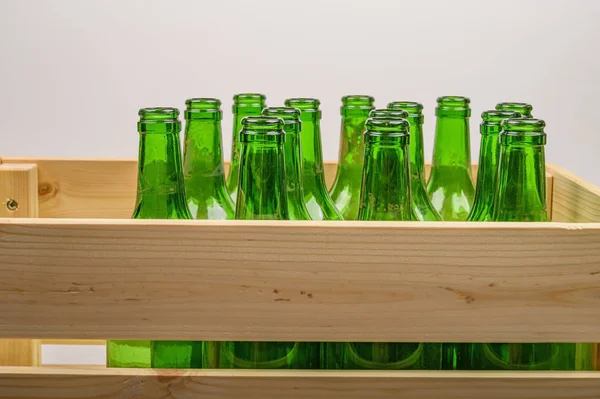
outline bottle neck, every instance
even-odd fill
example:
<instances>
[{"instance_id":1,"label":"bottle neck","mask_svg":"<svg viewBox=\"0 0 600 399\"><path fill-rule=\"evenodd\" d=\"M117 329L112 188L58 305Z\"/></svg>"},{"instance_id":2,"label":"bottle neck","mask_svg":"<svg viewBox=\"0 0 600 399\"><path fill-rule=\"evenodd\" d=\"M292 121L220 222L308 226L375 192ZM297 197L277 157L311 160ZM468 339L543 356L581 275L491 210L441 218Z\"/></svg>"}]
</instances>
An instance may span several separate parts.
<instances>
[{"instance_id":1,"label":"bottle neck","mask_svg":"<svg viewBox=\"0 0 600 399\"><path fill-rule=\"evenodd\" d=\"M284 148L285 170L285 179L288 208L290 215L290 219L295 220L308 220L310 219L304 203L304 197L302 175L302 157L300 139L300 124L286 124L285 129L286 136Z\"/></svg>"},{"instance_id":2,"label":"bottle neck","mask_svg":"<svg viewBox=\"0 0 600 399\"><path fill-rule=\"evenodd\" d=\"M496 199L494 206L494 221L548 221L546 205L545 149L543 145L522 144L516 145L503 145L501 146L500 169Z\"/></svg>"},{"instance_id":3,"label":"bottle neck","mask_svg":"<svg viewBox=\"0 0 600 399\"><path fill-rule=\"evenodd\" d=\"M483 134L481 138L480 151L475 198L471 212L467 220L470 221L488 221L493 219L492 210L498 179L499 141L499 128L498 131Z\"/></svg>"},{"instance_id":4,"label":"bottle neck","mask_svg":"<svg viewBox=\"0 0 600 399\"><path fill-rule=\"evenodd\" d=\"M364 157L364 147L363 134L365 130L364 124L368 118L369 111L362 113L355 113L342 117L340 147L338 167L338 173L348 173L353 176L356 175L356 179L360 179ZM354 178L350 176L348 178Z\"/></svg>"},{"instance_id":5,"label":"bottle neck","mask_svg":"<svg viewBox=\"0 0 600 399\"><path fill-rule=\"evenodd\" d=\"M236 205L236 219L249 220L288 220L289 216L285 192L284 152L283 145L278 143L262 143L250 142L241 144L238 199Z\"/></svg>"},{"instance_id":6,"label":"bottle neck","mask_svg":"<svg viewBox=\"0 0 600 399\"><path fill-rule=\"evenodd\" d=\"M150 133L140 135L139 154L137 199L133 218L176 219L190 219L191 217L187 206L181 158L180 142L178 133Z\"/></svg>"},{"instance_id":7,"label":"bottle neck","mask_svg":"<svg viewBox=\"0 0 600 399\"><path fill-rule=\"evenodd\" d=\"M323 159L322 153L320 121L316 118L306 117L302 119L301 139L302 157L303 185L305 193L310 192L314 192L321 187L325 187Z\"/></svg>"},{"instance_id":8,"label":"bottle neck","mask_svg":"<svg viewBox=\"0 0 600 399\"><path fill-rule=\"evenodd\" d=\"M410 180L408 148L399 144L379 144L367 144L365 151L365 166L363 174L359 208L357 220L411 220L411 209Z\"/></svg>"},{"instance_id":9,"label":"bottle neck","mask_svg":"<svg viewBox=\"0 0 600 399\"><path fill-rule=\"evenodd\" d=\"M203 197L220 190L225 190L225 183L221 137L221 125L219 120L188 120L186 124L184 155L184 168L188 199L204 193Z\"/></svg>"},{"instance_id":10,"label":"bottle neck","mask_svg":"<svg viewBox=\"0 0 600 399\"><path fill-rule=\"evenodd\" d=\"M423 137L423 115L417 116L409 116L410 130L410 169L413 180L419 180L424 182L425 178L424 169L424 160Z\"/></svg>"},{"instance_id":11,"label":"bottle neck","mask_svg":"<svg viewBox=\"0 0 600 399\"><path fill-rule=\"evenodd\" d=\"M455 117L441 116L437 118L435 139L432 163L432 174L439 167L463 168L467 170L470 176L471 161L470 156L470 136L469 121L468 117Z\"/></svg>"}]
</instances>

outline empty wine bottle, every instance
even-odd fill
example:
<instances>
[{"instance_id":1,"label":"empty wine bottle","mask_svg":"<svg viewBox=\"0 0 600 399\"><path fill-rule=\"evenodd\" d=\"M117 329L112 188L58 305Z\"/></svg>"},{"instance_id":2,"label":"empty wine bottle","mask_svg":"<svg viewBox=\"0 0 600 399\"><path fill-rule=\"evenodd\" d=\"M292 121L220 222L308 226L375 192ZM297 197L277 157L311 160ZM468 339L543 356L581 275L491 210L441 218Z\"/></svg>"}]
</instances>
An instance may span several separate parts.
<instances>
[{"instance_id":1,"label":"empty wine bottle","mask_svg":"<svg viewBox=\"0 0 600 399\"><path fill-rule=\"evenodd\" d=\"M368 118L369 112L374 109L374 97L358 95L343 96L341 111L342 118L339 157L336 177L330 192L331 198L345 220L353 220L357 217L364 156L364 144L362 138L365 122Z\"/></svg>"},{"instance_id":2,"label":"empty wine bottle","mask_svg":"<svg viewBox=\"0 0 600 399\"><path fill-rule=\"evenodd\" d=\"M302 151L302 174L304 197L304 202L312 220L342 220L342 217L332 200L327 190L325 180L322 154L320 121L321 119L320 100L311 98L292 98L285 101L285 106L296 108L301 111L301 126L300 139Z\"/></svg>"},{"instance_id":3,"label":"empty wine bottle","mask_svg":"<svg viewBox=\"0 0 600 399\"><path fill-rule=\"evenodd\" d=\"M424 117L422 113L423 107L420 103L407 101L396 101L388 104L388 108L392 110L402 110L408 112L407 120L410 122L410 158L412 211L415 216L415 220L422 221L442 221L441 217L433 205L427 193L425 178L425 162L423 142L423 129Z\"/></svg>"},{"instance_id":4,"label":"empty wine bottle","mask_svg":"<svg viewBox=\"0 0 600 399\"><path fill-rule=\"evenodd\" d=\"M513 222L549 222L546 203L545 146L546 142L545 121L528 118L518 119L507 119L502 122L503 131L500 135L500 158L499 177L494 215L494 221ZM593 366L593 345L585 343L576 344L564 343L495 343L482 345L481 369L538 370L590 370Z\"/></svg>"},{"instance_id":5,"label":"empty wine bottle","mask_svg":"<svg viewBox=\"0 0 600 399\"><path fill-rule=\"evenodd\" d=\"M470 99L463 97L439 97L436 112L437 120L431 174L428 182L427 189L430 200L444 221L465 221L469 213L474 197L474 185L472 179L472 175L470 155L470 138L469 119L471 112L469 107Z\"/></svg>"},{"instance_id":6,"label":"empty wine bottle","mask_svg":"<svg viewBox=\"0 0 600 399\"><path fill-rule=\"evenodd\" d=\"M240 136L241 151L240 156L239 194L235 219L258 220L289 220L285 189L285 165L284 146L285 136L283 119L274 117L261 116L243 118ZM210 368L246 368L269 369L291 368L306 369L320 368L320 357L321 346L317 343L285 342L238 342L209 342L205 347L204 366Z\"/></svg>"},{"instance_id":7,"label":"empty wine bottle","mask_svg":"<svg viewBox=\"0 0 600 399\"><path fill-rule=\"evenodd\" d=\"M226 191L221 139L221 126L222 114L220 100L211 98L195 98L186 100L185 117L186 121L184 153L184 175L188 205L193 219L212 219L221 220L234 218L234 210L232 200Z\"/></svg>"},{"instance_id":8,"label":"empty wine bottle","mask_svg":"<svg viewBox=\"0 0 600 399\"><path fill-rule=\"evenodd\" d=\"M227 190L234 204L237 202L237 195L239 172L239 167L240 147L238 142L239 134L241 127L241 120L247 116L257 116L261 114L262 109L266 107L265 103L266 99L265 95L254 93L244 93L242 94L237 94L233 96L234 103L232 107L233 117L232 153L230 166L227 181Z\"/></svg>"},{"instance_id":9,"label":"empty wine bottle","mask_svg":"<svg viewBox=\"0 0 600 399\"><path fill-rule=\"evenodd\" d=\"M409 163L409 122L403 119L381 118L371 118L366 121L364 167L362 179L360 203L357 220L402 221L411 220L411 195ZM441 365L441 344L405 343L384 343L353 342L349 343L326 343L326 366L330 369L439 369Z\"/></svg>"},{"instance_id":10,"label":"empty wine bottle","mask_svg":"<svg viewBox=\"0 0 600 399\"><path fill-rule=\"evenodd\" d=\"M179 134L181 129L178 110L174 108L146 108L139 111L138 131L140 135L139 148L138 180L136 205L132 218L137 219L191 219L186 200L184 180L182 166ZM109 367L131 367L184 368L195 367L192 363L192 350L201 350L201 344L194 348L194 344L189 341L114 341L107 341L107 363Z\"/></svg>"},{"instance_id":11,"label":"empty wine bottle","mask_svg":"<svg viewBox=\"0 0 600 399\"><path fill-rule=\"evenodd\" d=\"M482 113L482 122L480 126L481 140L478 172L477 177L477 182L474 201L469 215L466 221L489 221L493 220L493 205L498 178L498 162L500 150L499 145L499 136L501 129L501 123L504 119L513 118L517 118L521 116L518 112L511 111L489 110Z\"/></svg>"},{"instance_id":12,"label":"empty wine bottle","mask_svg":"<svg viewBox=\"0 0 600 399\"><path fill-rule=\"evenodd\" d=\"M285 141L284 147L286 196L288 205L289 220L311 220L308 210L304 201L304 195L302 175L302 158L300 138L301 121L300 119L301 111L295 108L285 107L269 107L262 110L263 116L278 117L284 121Z\"/></svg>"},{"instance_id":13,"label":"empty wine bottle","mask_svg":"<svg viewBox=\"0 0 600 399\"><path fill-rule=\"evenodd\" d=\"M533 109L532 105L526 103L516 102L503 102L496 105L496 110L507 111L511 111L518 112L522 117L527 118L532 118L532 109Z\"/></svg>"}]
</instances>

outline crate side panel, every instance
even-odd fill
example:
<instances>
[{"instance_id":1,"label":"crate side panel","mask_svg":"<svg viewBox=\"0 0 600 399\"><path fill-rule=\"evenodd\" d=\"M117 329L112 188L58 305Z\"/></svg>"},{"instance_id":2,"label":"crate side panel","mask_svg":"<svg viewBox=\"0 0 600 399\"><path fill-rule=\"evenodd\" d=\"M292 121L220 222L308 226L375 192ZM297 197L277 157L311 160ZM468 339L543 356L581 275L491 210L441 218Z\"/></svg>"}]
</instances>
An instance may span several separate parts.
<instances>
[{"instance_id":1,"label":"crate side panel","mask_svg":"<svg viewBox=\"0 0 600 399\"><path fill-rule=\"evenodd\" d=\"M554 176L553 191L553 210L552 219L557 222L586 223L592 222L596 223L600 222L600 188L555 165L548 165L549 169Z\"/></svg>"}]
</instances>

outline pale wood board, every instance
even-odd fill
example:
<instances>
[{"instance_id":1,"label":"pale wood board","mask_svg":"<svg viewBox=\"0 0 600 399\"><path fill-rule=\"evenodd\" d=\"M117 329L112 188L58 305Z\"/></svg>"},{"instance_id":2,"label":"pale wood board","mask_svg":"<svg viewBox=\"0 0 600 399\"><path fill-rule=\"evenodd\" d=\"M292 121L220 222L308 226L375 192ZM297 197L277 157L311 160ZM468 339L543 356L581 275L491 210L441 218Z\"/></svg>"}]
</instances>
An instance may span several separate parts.
<instances>
[{"instance_id":1,"label":"pale wood board","mask_svg":"<svg viewBox=\"0 0 600 399\"><path fill-rule=\"evenodd\" d=\"M600 188L555 165L549 164L548 168L554 176L554 186L553 193L554 199L553 216L553 220L561 222L575 222L579 223L596 222L600 222Z\"/></svg>"},{"instance_id":2,"label":"pale wood board","mask_svg":"<svg viewBox=\"0 0 600 399\"><path fill-rule=\"evenodd\" d=\"M0 339L0 366L38 366L41 362L40 355L41 357L39 341L37 340L23 339Z\"/></svg>"},{"instance_id":3,"label":"pale wood board","mask_svg":"<svg viewBox=\"0 0 600 399\"><path fill-rule=\"evenodd\" d=\"M367 398L388 399L586 399L597 398L600 391L600 374L593 372L446 372L424 371L390 372L381 371L367 372L328 372L225 370L188 371L168 370L122 370L66 368L2 368L0 372L0 398L39 399L78 398L116 398L120 399L147 398L276 399L363 399Z\"/></svg>"},{"instance_id":4,"label":"pale wood board","mask_svg":"<svg viewBox=\"0 0 600 399\"><path fill-rule=\"evenodd\" d=\"M0 221L0 337L58 339L165 339L347 341L600 342L600 224L512 223L304 222L120 220L6 219Z\"/></svg>"},{"instance_id":5,"label":"pale wood board","mask_svg":"<svg viewBox=\"0 0 600 399\"><path fill-rule=\"evenodd\" d=\"M8 164L19 163L33 163L38 165L39 177L40 217L47 218L61 217L80 218L130 218L134 206L137 182L137 159L64 159L42 158L2 158L3 162ZM326 161L324 165L324 173L327 186L331 187L335 179L337 168L336 162ZM552 175L547 172L547 198L550 215L552 204ZM477 172L477 165L473 165L473 179L476 180ZM425 172L429 175L430 165L426 165ZM229 163L225 162L225 174L229 168Z\"/></svg>"},{"instance_id":6,"label":"pale wood board","mask_svg":"<svg viewBox=\"0 0 600 399\"><path fill-rule=\"evenodd\" d=\"M40 341L42 345L105 345L107 341L103 340L95 340L61 339L44 339Z\"/></svg>"}]
</instances>

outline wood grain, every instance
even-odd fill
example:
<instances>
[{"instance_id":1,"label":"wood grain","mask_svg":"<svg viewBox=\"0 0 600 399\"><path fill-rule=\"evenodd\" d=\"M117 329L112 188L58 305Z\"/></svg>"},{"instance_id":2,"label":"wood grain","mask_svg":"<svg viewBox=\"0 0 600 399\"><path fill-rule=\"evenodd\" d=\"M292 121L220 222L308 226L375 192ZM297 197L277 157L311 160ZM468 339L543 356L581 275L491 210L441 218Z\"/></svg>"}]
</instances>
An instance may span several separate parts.
<instances>
[{"instance_id":1,"label":"wood grain","mask_svg":"<svg viewBox=\"0 0 600 399\"><path fill-rule=\"evenodd\" d=\"M0 217L13 217L17 218L38 217L38 202L37 189L38 185L37 164L0 164ZM8 201L12 201L11 205Z\"/></svg>"},{"instance_id":2,"label":"wood grain","mask_svg":"<svg viewBox=\"0 0 600 399\"><path fill-rule=\"evenodd\" d=\"M40 358L41 355L40 350L40 345L38 340L22 339L0 339L0 366L37 366L41 363Z\"/></svg>"},{"instance_id":3,"label":"wood grain","mask_svg":"<svg viewBox=\"0 0 600 399\"><path fill-rule=\"evenodd\" d=\"M58 339L198 339L223 340L380 341L553 342L600 342L600 224L575 225L548 223L449 223L313 222L86 220L24 220L5 219L0 222L0 337Z\"/></svg>"},{"instance_id":4,"label":"wood grain","mask_svg":"<svg viewBox=\"0 0 600 399\"><path fill-rule=\"evenodd\" d=\"M548 168L554 176L554 186L553 193L554 199L553 216L553 220L560 222L575 222L579 223L596 222L600 222L600 188L557 166L550 164Z\"/></svg>"},{"instance_id":5,"label":"wood grain","mask_svg":"<svg viewBox=\"0 0 600 399\"><path fill-rule=\"evenodd\" d=\"M362 399L366 398L393 399L584 399L597 398L600 391L600 374L593 372L430 372L426 371L408 372L337 372L257 371L245 370L219 371L215 370L195 371L137 370L45 368L2 368L0 372L0 398L40 399L75 398L117 398L121 399L138 398L158 398L265 399Z\"/></svg>"}]
</instances>

